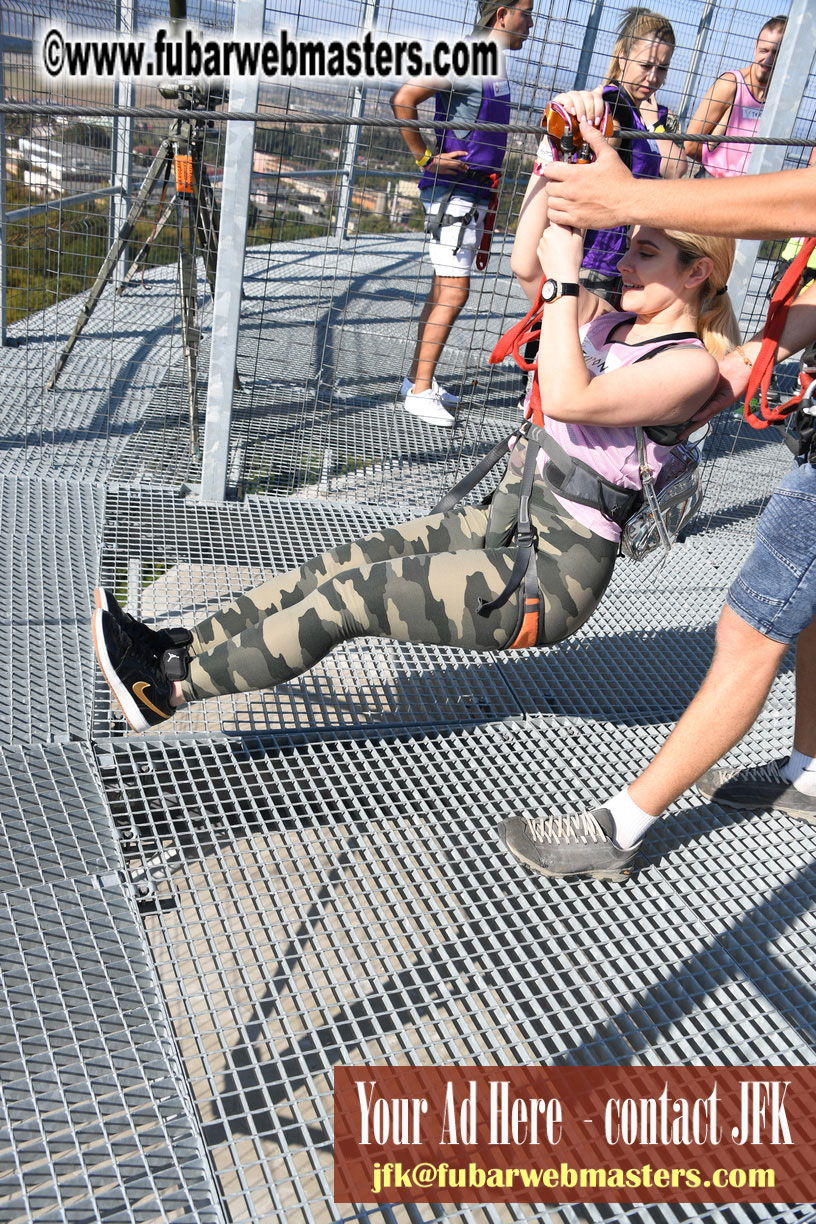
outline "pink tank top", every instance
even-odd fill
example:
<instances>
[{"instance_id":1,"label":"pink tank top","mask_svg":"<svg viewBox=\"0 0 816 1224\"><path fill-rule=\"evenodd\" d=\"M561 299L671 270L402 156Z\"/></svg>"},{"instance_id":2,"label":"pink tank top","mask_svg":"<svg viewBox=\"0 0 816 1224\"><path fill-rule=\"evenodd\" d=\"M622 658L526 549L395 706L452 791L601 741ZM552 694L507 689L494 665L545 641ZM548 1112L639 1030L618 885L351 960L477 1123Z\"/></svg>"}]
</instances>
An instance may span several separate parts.
<instances>
[{"instance_id":1,"label":"pink tank top","mask_svg":"<svg viewBox=\"0 0 816 1224\"><path fill-rule=\"evenodd\" d=\"M737 143L721 142L711 149L704 143L702 151L702 164L707 173L713 177L727 177L746 173L754 146ZM726 74L735 77L737 84L735 98L726 129L726 134L755 135L763 112L764 104L755 99L740 72L730 72Z\"/></svg>"},{"instance_id":2,"label":"pink tank top","mask_svg":"<svg viewBox=\"0 0 816 1224\"><path fill-rule=\"evenodd\" d=\"M634 431L632 427L596 426L556 421L544 414L545 428L567 453L585 462L607 480L627 488L640 489L642 485L639 472ZM579 333L588 370L591 376L632 364L669 345L704 347L695 333L682 332L631 344L608 339L618 326L634 315L615 312L604 314L581 327ZM559 501L575 519L600 536L616 542L622 530L598 510L557 497ZM659 488L659 475L672 454L672 447L655 444L646 437L647 456L652 474ZM545 456L539 454L540 473L544 472Z\"/></svg>"}]
</instances>

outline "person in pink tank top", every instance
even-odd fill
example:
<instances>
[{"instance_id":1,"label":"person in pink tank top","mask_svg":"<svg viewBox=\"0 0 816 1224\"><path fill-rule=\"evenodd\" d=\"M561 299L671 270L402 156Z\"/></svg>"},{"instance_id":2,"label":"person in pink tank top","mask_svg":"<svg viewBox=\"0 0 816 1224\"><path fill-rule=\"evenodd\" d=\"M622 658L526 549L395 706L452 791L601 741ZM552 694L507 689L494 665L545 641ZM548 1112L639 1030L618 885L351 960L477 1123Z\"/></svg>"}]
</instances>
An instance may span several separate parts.
<instances>
[{"instance_id":1,"label":"person in pink tank top","mask_svg":"<svg viewBox=\"0 0 816 1224\"><path fill-rule=\"evenodd\" d=\"M718 136L753 136L758 127L786 23L785 16L776 16L767 21L758 35L752 63L744 68L723 72L707 92L688 125L688 133ZM698 165L698 174L719 178L747 173L753 146L735 140L711 143L688 141L684 145L686 156Z\"/></svg>"}]
</instances>

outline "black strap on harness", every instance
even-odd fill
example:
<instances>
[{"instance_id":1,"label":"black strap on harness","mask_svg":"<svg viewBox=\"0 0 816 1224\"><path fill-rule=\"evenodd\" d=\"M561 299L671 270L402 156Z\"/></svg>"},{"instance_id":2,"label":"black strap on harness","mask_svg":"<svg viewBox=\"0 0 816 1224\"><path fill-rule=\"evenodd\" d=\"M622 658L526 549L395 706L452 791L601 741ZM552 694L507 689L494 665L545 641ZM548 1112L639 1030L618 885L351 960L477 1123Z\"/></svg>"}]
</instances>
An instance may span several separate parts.
<instances>
[{"instance_id":1,"label":"black strap on harness","mask_svg":"<svg viewBox=\"0 0 816 1224\"><path fill-rule=\"evenodd\" d=\"M475 198L469 209L463 214L448 214L446 210L452 198L465 184L473 184L481 186L494 186L494 179L498 177L494 174L470 171L450 186L440 200L438 209L431 209L426 216L425 231L436 241L440 241L440 232L443 227L455 224L459 226L459 234L452 254L458 254L463 242L466 229L472 220L477 219L482 201ZM486 209L490 201L484 201Z\"/></svg>"},{"instance_id":2,"label":"black strap on harness","mask_svg":"<svg viewBox=\"0 0 816 1224\"><path fill-rule=\"evenodd\" d=\"M538 585L535 563L535 536L530 517L530 499L535 477L539 443L533 440L528 447L521 479L516 534L516 551L512 572L504 589L493 601L487 601L482 598L478 601L477 612L485 617L504 605L524 581L523 597L520 603L519 625L523 617L527 599L537 599Z\"/></svg>"},{"instance_id":3,"label":"black strap on harness","mask_svg":"<svg viewBox=\"0 0 816 1224\"><path fill-rule=\"evenodd\" d=\"M806 459L811 465L816 466L816 415L800 406L793 417L793 432L786 433L784 440L789 450L798 458Z\"/></svg>"},{"instance_id":4,"label":"black strap on harness","mask_svg":"<svg viewBox=\"0 0 816 1224\"><path fill-rule=\"evenodd\" d=\"M528 421L522 428L522 434L536 443L548 456L543 476L550 488L561 497L598 510L609 520L621 527L642 501L641 491L622 487L608 481L587 464L566 452L546 430Z\"/></svg>"},{"instance_id":5,"label":"black strap on harness","mask_svg":"<svg viewBox=\"0 0 816 1224\"><path fill-rule=\"evenodd\" d=\"M538 622L544 612L539 599L536 563L536 535L531 522L530 503L536 473L539 451L543 450L547 458L543 474L550 488L564 498L598 509L607 518L621 526L634 512L642 500L642 491L622 488L606 480L585 463L569 454L542 428L526 420L521 427L495 445L487 455L437 502L430 513L442 513L448 511L473 489L507 454L510 441L522 437L528 442L520 484L516 531L516 551L512 570L504 589L491 601L479 599L477 613L485 617L502 607L521 586L522 590L517 627L510 645L533 645L539 635L530 629L529 640L520 643L518 636L525 620Z\"/></svg>"},{"instance_id":6,"label":"black strap on harness","mask_svg":"<svg viewBox=\"0 0 816 1224\"><path fill-rule=\"evenodd\" d=\"M509 435L501 439L479 463L462 478L435 504L430 513L444 513L451 509L477 485L502 459L506 458L509 446L511 440L518 437L522 430L518 429Z\"/></svg>"},{"instance_id":7,"label":"black strap on harness","mask_svg":"<svg viewBox=\"0 0 816 1224\"><path fill-rule=\"evenodd\" d=\"M426 221L426 231L434 241L440 241L440 232L442 228L449 225L458 224L459 231L456 243L453 249L453 254L457 255L461 248L466 230L471 221L478 217L478 205L476 200L464 214L448 214L443 211L448 205L457 188L454 187L442 197L438 211L429 212Z\"/></svg>"}]
</instances>

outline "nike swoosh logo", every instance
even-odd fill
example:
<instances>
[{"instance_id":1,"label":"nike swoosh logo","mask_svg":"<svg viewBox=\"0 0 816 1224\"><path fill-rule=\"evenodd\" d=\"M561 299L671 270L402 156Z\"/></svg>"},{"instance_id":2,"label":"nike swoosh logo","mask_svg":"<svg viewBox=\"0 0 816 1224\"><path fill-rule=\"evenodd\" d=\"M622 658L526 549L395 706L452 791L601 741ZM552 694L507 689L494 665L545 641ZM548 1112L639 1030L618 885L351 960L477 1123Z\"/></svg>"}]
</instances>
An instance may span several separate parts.
<instances>
[{"instance_id":1,"label":"nike swoosh logo","mask_svg":"<svg viewBox=\"0 0 816 1224\"><path fill-rule=\"evenodd\" d=\"M159 709L150 699L145 696L145 690L151 687L149 682L140 681L133 685L133 693L143 704L152 710L163 719L168 717L166 711Z\"/></svg>"}]
</instances>

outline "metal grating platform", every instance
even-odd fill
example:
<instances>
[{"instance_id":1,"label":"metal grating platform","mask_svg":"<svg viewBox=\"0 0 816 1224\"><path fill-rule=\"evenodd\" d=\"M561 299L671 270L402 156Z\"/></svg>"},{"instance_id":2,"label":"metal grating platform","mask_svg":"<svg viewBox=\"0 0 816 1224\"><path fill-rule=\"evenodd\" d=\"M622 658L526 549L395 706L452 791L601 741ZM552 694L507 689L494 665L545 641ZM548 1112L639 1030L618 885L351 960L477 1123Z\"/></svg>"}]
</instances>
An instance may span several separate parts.
<instances>
[{"instance_id":1,"label":"metal grating platform","mask_svg":"<svg viewBox=\"0 0 816 1224\"><path fill-rule=\"evenodd\" d=\"M515 421L519 376L484 365L501 325L500 310L474 328L482 304L475 294L446 354L445 378L465 394L459 426L446 435L393 409L416 295L417 241L370 236L337 250L315 242L250 251L230 492L246 499L208 507L181 493L199 477L188 453L173 274L152 271L147 291L104 296L53 397L41 391L78 303L65 303L26 323L26 344L4 351L1 372L0 514L11 543L1 563L4 650L14 683L0 719L0 891L0 932L9 950L3 980L0 1220L149 1221L394 1224L615 1221L806 1224L814 1207L392 1207L342 1212L331 1203L331 1068L340 1061L814 1063L816 1003L812 970L815 831L774 813L738 818L688 796L649 837L642 870L622 888L594 882L548 886L515 867L495 840L495 825L511 806L582 806L631 777L689 699L708 661L713 623L763 502L789 461L779 443L719 419L707 446L705 510L662 574L620 564L602 608L576 638L553 650L491 657L358 641L336 652L306 679L248 699L207 702L148 737L127 734L93 668L88 623L91 587L101 578L140 616L192 623L226 598L330 545L421 511ZM736 763L785 750L790 740L792 675L786 666L756 727L731 756ZM505 258L497 260L501 293L510 285Z\"/></svg>"},{"instance_id":2,"label":"metal grating platform","mask_svg":"<svg viewBox=\"0 0 816 1224\"><path fill-rule=\"evenodd\" d=\"M90 724L93 650L90 631L90 597L98 569L98 547L104 514L104 492L101 487L49 480L0 477L0 507L6 544L0 556L0 656L7 661L11 680L0 714L0 745L59 739L87 739Z\"/></svg>"},{"instance_id":3,"label":"metal grating platform","mask_svg":"<svg viewBox=\"0 0 816 1224\"><path fill-rule=\"evenodd\" d=\"M3 949L0 979L0 1219L11 1222L180 1221L225 1224L210 1169L141 930L121 849L87 744L34 744L0 749L0 805L3 815L0 843L0 939Z\"/></svg>"},{"instance_id":4,"label":"metal grating platform","mask_svg":"<svg viewBox=\"0 0 816 1224\"><path fill-rule=\"evenodd\" d=\"M498 1063L813 1063L816 1058L816 993L804 958L812 940L815 830L779 816L736 817L693 801L682 804L649 842L643 868L624 887L588 880L567 887L534 878L509 860L496 841L495 824L510 809L581 803L592 796L592 781L563 765L595 757L614 727L553 721L433 729L276 742L214 737L100 745L99 770L127 839L128 869L153 883L144 911L145 929L231 1221L331 1219L331 1068L339 1062ZM453 1211L461 1219L737 1219L730 1209L620 1209L569 1208ZM745 1208L746 1219L810 1219L812 1210ZM395 1220L430 1219L426 1209L395 1208Z\"/></svg>"},{"instance_id":5,"label":"metal grating platform","mask_svg":"<svg viewBox=\"0 0 816 1224\"><path fill-rule=\"evenodd\" d=\"M91 750L87 744L29 745L0 750L0 807L3 817L0 827L0 891L35 888L45 884L55 884L66 879L99 875L120 869L123 864L118 837L112 825L108 809L94 772Z\"/></svg>"},{"instance_id":6,"label":"metal grating platform","mask_svg":"<svg viewBox=\"0 0 816 1224\"><path fill-rule=\"evenodd\" d=\"M90 878L0 894L0 937L4 947L0 1002L0 1214L4 1220L51 1221L185 1221L189 1224L223 1224L201 1140L179 1088L182 1083L135 913L120 889L109 890Z\"/></svg>"}]
</instances>

